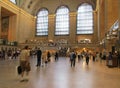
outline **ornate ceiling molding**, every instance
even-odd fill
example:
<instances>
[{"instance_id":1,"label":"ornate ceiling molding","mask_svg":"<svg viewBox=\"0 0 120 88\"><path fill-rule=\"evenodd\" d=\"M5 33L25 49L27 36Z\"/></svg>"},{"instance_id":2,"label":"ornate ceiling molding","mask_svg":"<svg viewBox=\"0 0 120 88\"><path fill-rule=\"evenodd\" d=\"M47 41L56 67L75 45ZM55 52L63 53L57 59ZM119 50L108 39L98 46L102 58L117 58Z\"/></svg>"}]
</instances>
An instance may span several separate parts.
<instances>
[{"instance_id":1,"label":"ornate ceiling molding","mask_svg":"<svg viewBox=\"0 0 120 88\"><path fill-rule=\"evenodd\" d=\"M53 6L55 10L56 7L55 6L58 6L60 4L60 0L23 0L20 2L22 2L20 6L21 8L33 15L36 15L37 11L40 11L38 10L42 7L52 8L50 9L50 14L51 13L53 13L53 11L52 12L51 10L53 10L53 8ZM97 0L77 0L73 2L75 3L71 4L71 1L67 0L66 1L62 1L62 4L65 3L70 6L72 5L74 6L70 8L72 8L76 6L76 8L79 4L80 3L86 2L92 4L94 10L95 8L96 10L96 4ZM52 5L49 4L53 3L52 4ZM18 1L20 0L16 0Z\"/></svg>"}]
</instances>

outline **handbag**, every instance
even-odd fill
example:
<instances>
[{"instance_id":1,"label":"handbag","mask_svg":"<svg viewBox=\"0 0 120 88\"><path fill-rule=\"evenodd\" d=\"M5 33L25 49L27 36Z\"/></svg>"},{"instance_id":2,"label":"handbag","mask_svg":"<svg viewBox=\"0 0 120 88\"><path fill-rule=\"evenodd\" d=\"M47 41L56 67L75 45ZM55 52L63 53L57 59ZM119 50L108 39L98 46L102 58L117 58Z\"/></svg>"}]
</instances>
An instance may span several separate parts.
<instances>
[{"instance_id":1,"label":"handbag","mask_svg":"<svg viewBox=\"0 0 120 88\"><path fill-rule=\"evenodd\" d=\"M22 73L22 69L20 65L17 67L17 73L20 75Z\"/></svg>"}]
</instances>

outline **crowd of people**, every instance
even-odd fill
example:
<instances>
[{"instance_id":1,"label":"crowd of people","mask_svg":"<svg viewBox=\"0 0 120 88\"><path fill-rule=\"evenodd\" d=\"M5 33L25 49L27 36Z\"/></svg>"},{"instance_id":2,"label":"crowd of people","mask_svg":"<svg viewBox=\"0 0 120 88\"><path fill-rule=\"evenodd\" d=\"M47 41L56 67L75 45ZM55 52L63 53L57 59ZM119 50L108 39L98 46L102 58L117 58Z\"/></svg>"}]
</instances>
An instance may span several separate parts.
<instances>
[{"instance_id":1,"label":"crowd of people","mask_svg":"<svg viewBox=\"0 0 120 88\"><path fill-rule=\"evenodd\" d=\"M14 51L16 50L8 50L6 53L3 49L0 53L0 58L5 59L7 54L7 58L10 59L15 59L19 56L20 65L22 70L20 76L21 74L21 80L20 80L21 82L28 81L28 76L31 69L30 64L30 57L35 58L35 56L37 60L36 61L36 66L37 68L41 67L45 67L47 64L51 62L51 57L54 57L54 60L55 62L59 60L59 57L63 57L63 56L59 56L61 55L59 51L55 51L53 55L50 50L44 50L44 51L39 48L36 48L34 51L32 50L27 46L24 47L24 48L19 51L18 50ZM78 52L75 50L71 50L65 54L68 54L64 56L65 57L68 57L70 62L70 66L73 67L77 66L76 65L77 60L79 62L83 60L84 59L86 63L86 66L89 66L89 60L92 60L94 62L98 62L98 61L102 63L102 60L106 60L110 61L106 64L111 64L112 66L112 60L116 55L117 61L117 65L120 69L120 52L112 53L113 52L106 53L108 52L92 52L86 51Z\"/></svg>"},{"instance_id":2,"label":"crowd of people","mask_svg":"<svg viewBox=\"0 0 120 88\"><path fill-rule=\"evenodd\" d=\"M19 56L20 52L20 50L16 49L10 49L6 50L2 49L0 51L0 58L1 60L10 59L15 59Z\"/></svg>"},{"instance_id":3,"label":"crowd of people","mask_svg":"<svg viewBox=\"0 0 120 88\"><path fill-rule=\"evenodd\" d=\"M98 62L99 60L102 64L102 60L107 60L105 59L112 60L115 54L117 58L117 64L119 65L117 65L120 69L120 52L114 53L112 55L112 52L106 53L108 52L101 52L103 53L99 52L92 52L92 53L88 51L76 52L75 50L71 50L68 55L68 52L67 55L64 56L68 56L70 60L70 65L71 67L75 67L76 63L76 58L78 61L79 62L84 59L85 59L87 67L89 65L89 61L91 58L93 62ZM22 67L22 75L21 73L22 80L20 81L24 81L27 79L23 79L24 73L26 70L26 77L29 73L30 69L30 65L27 64L31 63L29 61L30 51L28 47L29 46L25 46L25 48L21 51L20 56L20 64ZM43 51L39 48L37 48L34 55L38 56L37 57L37 61L36 64L37 62L36 66L38 67L42 66L42 67L47 65L51 60L51 56L52 56L50 51L47 50ZM58 61L59 57L59 51L55 51L57 52L54 52L54 61ZM107 64L109 64L108 62Z\"/></svg>"},{"instance_id":4,"label":"crowd of people","mask_svg":"<svg viewBox=\"0 0 120 88\"><path fill-rule=\"evenodd\" d=\"M47 65L51 60L51 55L50 51L47 50L43 51L39 48L38 48L33 52L34 51L30 50L31 49L27 47L29 46L25 46L21 51L20 54L19 58L20 56L19 60L20 58L20 65L22 70L20 76L21 74L21 78L20 82L28 81L28 76L31 69L30 64L30 59L29 61L30 57L36 56L37 60L36 64L37 62L36 67L38 67L42 66L42 67ZM54 54L55 58L54 56L56 62L57 60L58 62L58 54L57 50Z\"/></svg>"}]
</instances>

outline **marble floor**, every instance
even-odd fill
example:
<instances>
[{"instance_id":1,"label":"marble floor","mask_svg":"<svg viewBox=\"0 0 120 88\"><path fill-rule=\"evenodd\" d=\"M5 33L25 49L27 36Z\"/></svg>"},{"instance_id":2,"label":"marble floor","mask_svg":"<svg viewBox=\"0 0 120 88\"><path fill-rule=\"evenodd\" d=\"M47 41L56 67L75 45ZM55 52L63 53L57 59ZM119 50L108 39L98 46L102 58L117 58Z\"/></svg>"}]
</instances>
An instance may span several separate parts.
<instances>
[{"instance_id":1,"label":"marble floor","mask_svg":"<svg viewBox=\"0 0 120 88\"><path fill-rule=\"evenodd\" d=\"M98 62L92 62L92 60L91 59L88 67L85 63L85 60L81 60L80 62L76 61L76 66L71 68L70 65L69 58L62 57L61 56L57 62L55 62L52 58L52 60L47 66L43 67L38 67L38 68L34 65L36 65L36 58L32 58L30 59L31 65L31 71L29 75L29 81L27 82L20 82L20 77L21 76L17 75L16 68L18 65L19 64L18 59L16 60L0 60L0 88L120 88L120 68L109 68L107 67L105 62L103 61L101 64L98 60Z\"/></svg>"}]
</instances>

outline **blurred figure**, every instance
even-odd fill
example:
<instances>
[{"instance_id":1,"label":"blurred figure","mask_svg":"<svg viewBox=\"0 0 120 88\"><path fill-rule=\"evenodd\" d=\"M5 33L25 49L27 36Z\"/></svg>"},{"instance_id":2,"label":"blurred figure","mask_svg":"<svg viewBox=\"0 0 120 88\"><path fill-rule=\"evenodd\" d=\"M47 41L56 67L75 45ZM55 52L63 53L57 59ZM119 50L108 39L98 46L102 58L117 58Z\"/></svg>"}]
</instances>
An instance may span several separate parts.
<instances>
[{"instance_id":1,"label":"blurred figure","mask_svg":"<svg viewBox=\"0 0 120 88\"><path fill-rule=\"evenodd\" d=\"M100 61L102 64L102 53L100 52L99 57L100 57Z\"/></svg>"},{"instance_id":2,"label":"blurred figure","mask_svg":"<svg viewBox=\"0 0 120 88\"><path fill-rule=\"evenodd\" d=\"M100 57L99 58L99 54L100 53L96 52L96 61L98 61Z\"/></svg>"},{"instance_id":3,"label":"blurred figure","mask_svg":"<svg viewBox=\"0 0 120 88\"><path fill-rule=\"evenodd\" d=\"M22 71L21 75L21 79L20 82L27 81L28 81L28 77L30 69L30 64L29 57L29 53L28 46L25 46L23 50L21 51L20 56L20 64ZM26 78L24 78L25 74L24 76L25 73L26 71Z\"/></svg>"},{"instance_id":4,"label":"blurred figure","mask_svg":"<svg viewBox=\"0 0 120 88\"><path fill-rule=\"evenodd\" d=\"M95 58L96 56L95 52L93 52L93 62L95 62Z\"/></svg>"},{"instance_id":5,"label":"blurred figure","mask_svg":"<svg viewBox=\"0 0 120 88\"><path fill-rule=\"evenodd\" d=\"M76 59L76 53L74 51L70 53L70 55L71 67L75 67Z\"/></svg>"},{"instance_id":6,"label":"blurred figure","mask_svg":"<svg viewBox=\"0 0 120 88\"><path fill-rule=\"evenodd\" d=\"M47 53L47 61L50 62L50 59L51 55L49 51Z\"/></svg>"},{"instance_id":7,"label":"blurred figure","mask_svg":"<svg viewBox=\"0 0 120 88\"><path fill-rule=\"evenodd\" d=\"M112 66L112 61L113 57L112 52L109 52L108 59L108 63L107 64L108 66Z\"/></svg>"},{"instance_id":8,"label":"blurred figure","mask_svg":"<svg viewBox=\"0 0 120 88\"><path fill-rule=\"evenodd\" d=\"M86 63L88 66L89 62L89 54L86 54L85 58L86 56Z\"/></svg>"},{"instance_id":9,"label":"blurred figure","mask_svg":"<svg viewBox=\"0 0 120 88\"><path fill-rule=\"evenodd\" d=\"M78 62L80 62L81 58L81 54L82 53L78 52Z\"/></svg>"},{"instance_id":10,"label":"blurred figure","mask_svg":"<svg viewBox=\"0 0 120 88\"><path fill-rule=\"evenodd\" d=\"M118 53L118 66L120 69L120 50Z\"/></svg>"},{"instance_id":11,"label":"blurred figure","mask_svg":"<svg viewBox=\"0 0 120 88\"><path fill-rule=\"evenodd\" d=\"M47 57L47 51L44 51L42 54L42 66L47 65L48 62Z\"/></svg>"},{"instance_id":12,"label":"blurred figure","mask_svg":"<svg viewBox=\"0 0 120 88\"><path fill-rule=\"evenodd\" d=\"M58 61L58 52L56 50L55 55L55 61Z\"/></svg>"},{"instance_id":13,"label":"blurred figure","mask_svg":"<svg viewBox=\"0 0 120 88\"><path fill-rule=\"evenodd\" d=\"M39 47L36 54L37 56L37 66L36 64L37 68L39 66L41 66L41 58L42 52Z\"/></svg>"},{"instance_id":14,"label":"blurred figure","mask_svg":"<svg viewBox=\"0 0 120 88\"><path fill-rule=\"evenodd\" d=\"M105 60L106 60L106 56L107 52L104 50L102 53L102 59Z\"/></svg>"}]
</instances>

